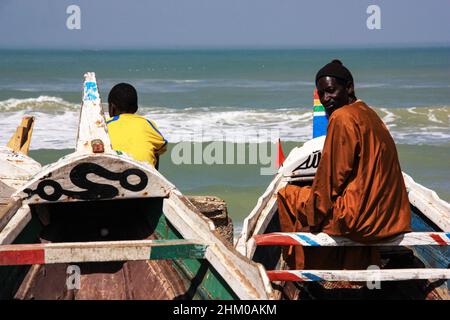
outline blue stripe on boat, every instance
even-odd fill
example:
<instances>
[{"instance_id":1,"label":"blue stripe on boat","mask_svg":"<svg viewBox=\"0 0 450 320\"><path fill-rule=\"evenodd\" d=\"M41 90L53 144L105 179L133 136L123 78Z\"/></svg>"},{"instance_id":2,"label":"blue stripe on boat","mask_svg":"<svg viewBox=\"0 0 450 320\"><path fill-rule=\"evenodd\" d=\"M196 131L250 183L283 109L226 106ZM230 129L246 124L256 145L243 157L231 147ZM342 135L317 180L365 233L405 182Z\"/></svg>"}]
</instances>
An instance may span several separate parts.
<instances>
[{"instance_id":1,"label":"blue stripe on boat","mask_svg":"<svg viewBox=\"0 0 450 320\"><path fill-rule=\"evenodd\" d=\"M324 280L320 277L311 273L306 272L302 272L302 275L313 281L321 281Z\"/></svg>"},{"instance_id":2,"label":"blue stripe on boat","mask_svg":"<svg viewBox=\"0 0 450 320\"><path fill-rule=\"evenodd\" d=\"M304 235L300 235L296 234L296 236L302 240L303 240L312 246L320 246L320 244L314 241L308 237Z\"/></svg>"}]
</instances>

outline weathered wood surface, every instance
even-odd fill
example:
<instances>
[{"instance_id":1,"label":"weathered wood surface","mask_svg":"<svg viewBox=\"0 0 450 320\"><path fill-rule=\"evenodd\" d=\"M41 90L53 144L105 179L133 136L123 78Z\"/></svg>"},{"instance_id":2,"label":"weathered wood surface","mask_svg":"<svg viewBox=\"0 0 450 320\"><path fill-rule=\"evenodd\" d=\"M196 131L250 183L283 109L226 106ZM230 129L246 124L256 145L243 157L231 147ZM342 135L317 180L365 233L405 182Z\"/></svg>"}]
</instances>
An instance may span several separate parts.
<instances>
[{"instance_id":1,"label":"weathered wood surface","mask_svg":"<svg viewBox=\"0 0 450 320\"><path fill-rule=\"evenodd\" d=\"M262 226L266 225L266 220L270 221L271 215L277 207L276 198L276 192L281 188L287 184L282 181L282 174L278 173L260 198L258 198L256 206L244 220L241 233L238 238L235 246L236 250L245 256L251 257L250 253L252 250L248 248L248 242L254 234L261 232L261 227L257 232L255 229L258 223Z\"/></svg>"},{"instance_id":2,"label":"weathered wood surface","mask_svg":"<svg viewBox=\"0 0 450 320\"><path fill-rule=\"evenodd\" d=\"M208 218L213 222L216 229L219 234L224 237L225 240L231 244L233 244L233 224L231 219L228 215L227 206L225 201L215 196L187 196L188 199L200 212L202 214Z\"/></svg>"},{"instance_id":3,"label":"weathered wood surface","mask_svg":"<svg viewBox=\"0 0 450 320\"><path fill-rule=\"evenodd\" d=\"M71 201L117 199L149 197L166 197L174 186L169 182L153 167L143 162L136 161L128 157L111 154L85 154L73 153L48 166L11 196L21 200L25 203L64 202Z\"/></svg>"},{"instance_id":4,"label":"weathered wood surface","mask_svg":"<svg viewBox=\"0 0 450 320\"><path fill-rule=\"evenodd\" d=\"M257 222L253 232L255 233L253 234L259 234L264 232L269 224L278 208L277 205L277 192L279 191L275 191L272 195L270 199L265 208L261 211L260 218ZM277 187L278 190L285 186L285 185L282 181ZM249 249L248 247L247 250Z\"/></svg>"},{"instance_id":5,"label":"weathered wood surface","mask_svg":"<svg viewBox=\"0 0 450 320\"><path fill-rule=\"evenodd\" d=\"M5 206L9 201L12 194L14 193L15 189L0 181L0 209L1 211L1 207Z\"/></svg>"},{"instance_id":6,"label":"weathered wood surface","mask_svg":"<svg viewBox=\"0 0 450 320\"><path fill-rule=\"evenodd\" d=\"M347 281L402 281L414 279L450 279L450 269L384 269L380 270L275 270L267 272L269 278L273 281Z\"/></svg>"},{"instance_id":7,"label":"weathered wood surface","mask_svg":"<svg viewBox=\"0 0 450 320\"><path fill-rule=\"evenodd\" d=\"M186 239L197 239L210 243L205 256L208 261L222 277L240 299L267 299L271 298L272 290L268 279L266 275L257 264L239 254L217 237L214 225L210 220L202 216L192 204L183 196L179 192L174 190L167 199L164 199L163 211L168 220L172 223L179 233Z\"/></svg>"},{"instance_id":8,"label":"weathered wood surface","mask_svg":"<svg viewBox=\"0 0 450 320\"><path fill-rule=\"evenodd\" d=\"M15 133L8 142L7 147L11 148L15 152L19 152L27 156L29 149L34 123L34 117L30 116L23 116L21 123L17 128Z\"/></svg>"},{"instance_id":9,"label":"weathered wood surface","mask_svg":"<svg viewBox=\"0 0 450 320\"><path fill-rule=\"evenodd\" d=\"M1 268L0 280L1 286L0 297L4 298L29 299L177 299L185 293L188 287L172 265L172 260L149 260L143 261L109 262L83 263L76 264L80 269L80 287L74 288L67 287L70 267L75 265L61 264L33 265L23 281L17 273L9 274L6 270L27 270L22 266ZM79 202L70 204L66 207L64 203L36 206L33 211L35 219L42 209L48 208L55 215L50 217L51 224L44 228L45 232L39 229L39 223L36 219L26 226L27 243L31 243L33 238L39 235L40 240L44 242L53 241L59 242L76 241L110 241L118 239L127 240L147 239L152 234L152 229L142 217L144 213L150 214L153 209L143 210L148 206L132 205L136 200L113 201L100 201L92 207L89 202ZM90 230L99 230L105 227L110 236L91 237ZM11 275L11 281L21 284L18 291L7 286L3 277L7 277ZM93 213L97 213L100 208L117 208L116 212L109 210L102 210L101 216L93 217ZM153 199L141 199L140 203L152 203ZM24 240L22 232L18 239L21 244ZM80 210L81 205L85 205L86 210ZM30 226L35 224L38 229ZM53 217L59 218L57 222ZM84 223L89 220L89 224Z\"/></svg>"},{"instance_id":10,"label":"weathered wood surface","mask_svg":"<svg viewBox=\"0 0 450 320\"><path fill-rule=\"evenodd\" d=\"M15 152L11 149L7 147L0 147L0 181L2 182L11 188L16 189L23 185L25 183L35 174L41 170L41 165L37 162L31 158L21 153Z\"/></svg>"},{"instance_id":11,"label":"weathered wood surface","mask_svg":"<svg viewBox=\"0 0 450 320\"><path fill-rule=\"evenodd\" d=\"M92 242L28 244L6 245L0 246L0 266L19 265L47 264L70 263L97 262L116 261L139 261L165 259L203 259L207 245L198 241L190 240L136 240L132 241L110 241Z\"/></svg>"},{"instance_id":12,"label":"weathered wood surface","mask_svg":"<svg viewBox=\"0 0 450 320\"><path fill-rule=\"evenodd\" d=\"M6 147L0 147L0 202L6 198L5 194L9 193L12 189L14 190L18 188L31 178L36 173L41 169L41 165L28 156L27 155L29 149L34 122L34 118L29 116L24 116L20 124L11 138Z\"/></svg>"},{"instance_id":13,"label":"weathered wood surface","mask_svg":"<svg viewBox=\"0 0 450 320\"><path fill-rule=\"evenodd\" d=\"M391 239L377 242L365 243L356 242L344 237L333 236L323 233L314 234L302 232L292 233L277 232L273 233L259 235L255 235L254 238L257 245L280 245L287 246L292 245L311 246L315 247L326 246L405 246L446 246L450 245L450 233L426 232L414 232L402 234Z\"/></svg>"},{"instance_id":14,"label":"weathered wood surface","mask_svg":"<svg viewBox=\"0 0 450 320\"><path fill-rule=\"evenodd\" d=\"M410 176L405 173L403 173L405 183L408 193L409 202L418 209L429 219L439 227L442 231L449 232L450 230L450 204L443 200L433 191L415 182Z\"/></svg>"},{"instance_id":15,"label":"weathered wood surface","mask_svg":"<svg viewBox=\"0 0 450 320\"><path fill-rule=\"evenodd\" d=\"M182 299L188 288L182 279L176 276L177 272L174 268L170 260L151 260L145 261L110 262L100 263L87 263L79 265L80 271L79 286L67 287L68 271L73 273L75 269L67 264L33 265L15 294L13 299L28 300L173 300Z\"/></svg>"},{"instance_id":16,"label":"weathered wood surface","mask_svg":"<svg viewBox=\"0 0 450 320\"><path fill-rule=\"evenodd\" d=\"M108 134L106 122L102 106L96 79L95 73L89 72L84 75L85 79L83 89L83 96L82 105L79 123L76 150L77 153L86 153L88 154L93 153L92 145L92 141L99 139L103 144L105 153L112 153L111 142Z\"/></svg>"},{"instance_id":17,"label":"weathered wood surface","mask_svg":"<svg viewBox=\"0 0 450 320\"><path fill-rule=\"evenodd\" d=\"M27 224L31 221L31 212L29 206L25 204L20 207L11 218L4 228L0 232L0 245L11 244L23 230Z\"/></svg>"},{"instance_id":18,"label":"weathered wood surface","mask_svg":"<svg viewBox=\"0 0 450 320\"><path fill-rule=\"evenodd\" d=\"M10 292L8 297L14 296L18 299L129 299L190 299L184 296L190 285L174 266L173 259L167 260L147 260L108 262L85 262L73 264L50 264L33 266L22 283L17 293ZM157 240L155 233L155 223L162 213L162 199L154 198L145 199L131 199L120 201L88 201L67 203L57 203L38 205L33 208L33 219L26 229L26 233L35 231L31 234L39 237L35 240L45 243L67 243L74 242L79 243L101 241ZM80 287L72 288L65 286L75 266L79 267ZM42 219L41 213L46 213L49 217ZM23 232L18 239L23 241ZM36 218L40 219L44 226L42 226ZM31 239L25 243L31 243Z\"/></svg>"},{"instance_id":19,"label":"weathered wood surface","mask_svg":"<svg viewBox=\"0 0 450 320\"><path fill-rule=\"evenodd\" d=\"M5 204L0 210L0 232L6 226L21 205L21 201L19 200L14 200L12 199L6 203Z\"/></svg>"},{"instance_id":20,"label":"weathered wood surface","mask_svg":"<svg viewBox=\"0 0 450 320\"><path fill-rule=\"evenodd\" d=\"M168 264L165 259L157 262L151 261L129 261L121 263L109 262L81 263L81 289L69 292L64 286L67 275L67 265L54 264L44 265L29 272L16 295L20 299L129 299L192 299L195 288L200 285L202 271L192 279L192 284L185 285L186 279L182 278L174 269L172 262ZM262 273L266 278L266 285L271 285L263 269L235 252L218 236L210 219L201 215L187 199L180 195L179 201L172 199L174 204L172 215L167 208L163 208L167 218L172 217L172 224L184 237L190 231L197 239L211 241L209 248L213 246L212 252L208 253L208 248L205 257L215 274L220 275L224 284L237 291L236 295L240 297L267 298L266 290L258 291L262 281ZM49 228L53 231L54 239L48 232L44 239L53 241L61 236L61 229ZM143 223L139 220L122 228L132 231ZM258 276L256 284L251 282L252 275ZM157 290L167 290L164 292L152 292L151 284ZM61 209L65 203L51 204L51 208L58 205ZM111 205L113 201L101 201L100 203ZM77 203L72 214L77 212L78 205L84 203ZM114 229L112 225L107 227L112 233ZM72 235L60 240L71 239ZM127 214L127 219L133 220L131 216ZM70 217L66 217L67 222L71 221ZM246 280L240 283L240 277ZM122 208L116 212L124 212ZM163 200L166 203L171 198Z\"/></svg>"}]
</instances>

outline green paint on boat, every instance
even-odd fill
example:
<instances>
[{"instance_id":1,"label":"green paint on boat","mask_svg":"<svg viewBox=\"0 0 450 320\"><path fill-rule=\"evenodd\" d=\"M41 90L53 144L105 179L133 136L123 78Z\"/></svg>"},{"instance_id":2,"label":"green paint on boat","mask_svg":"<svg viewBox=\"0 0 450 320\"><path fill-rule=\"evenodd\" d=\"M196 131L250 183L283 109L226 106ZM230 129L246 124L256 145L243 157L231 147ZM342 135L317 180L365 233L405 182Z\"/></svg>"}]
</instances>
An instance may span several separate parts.
<instances>
[{"instance_id":1,"label":"green paint on boat","mask_svg":"<svg viewBox=\"0 0 450 320\"><path fill-rule=\"evenodd\" d=\"M184 258L203 259L204 257L207 246L199 244L179 244L177 245L155 246L151 248L150 253L150 259L180 259ZM165 240L160 242L166 242Z\"/></svg>"},{"instance_id":2,"label":"green paint on boat","mask_svg":"<svg viewBox=\"0 0 450 320\"><path fill-rule=\"evenodd\" d=\"M149 230L153 230L154 240L162 243L173 240L182 241L174 245L164 245L152 247L150 255L150 259L164 259L171 262L173 269L180 276L178 281L182 281L186 290L184 294L177 298L184 299L194 299L203 300L211 299L230 300L239 299L224 279L204 257L207 246L200 243L193 243L189 240L184 239L174 226L169 223L163 213L163 198L149 198L147 199L125 200L129 205L126 214L132 214L133 209L142 213L147 221ZM12 299L17 290L29 270L29 266L14 266L12 267L0 267L0 299ZM32 219L14 242L15 244L24 243L38 243L41 231L43 227L37 216L33 214ZM61 214L68 214L63 208L69 204L48 204L56 212L61 211ZM88 203L98 210L106 210L104 201ZM77 206L78 202L74 202L69 206Z\"/></svg>"},{"instance_id":3,"label":"green paint on boat","mask_svg":"<svg viewBox=\"0 0 450 320\"><path fill-rule=\"evenodd\" d=\"M211 299L218 300L234 300L239 299L237 296L222 277L212 266L208 261L203 259L175 259L174 262L175 266L183 276L189 289L187 294L190 294L192 299L202 299L207 300ZM170 223L163 214L160 214L156 229L156 234L162 239L169 239L173 240L178 239L184 239ZM149 217L149 219L155 218L155 216Z\"/></svg>"}]
</instances>

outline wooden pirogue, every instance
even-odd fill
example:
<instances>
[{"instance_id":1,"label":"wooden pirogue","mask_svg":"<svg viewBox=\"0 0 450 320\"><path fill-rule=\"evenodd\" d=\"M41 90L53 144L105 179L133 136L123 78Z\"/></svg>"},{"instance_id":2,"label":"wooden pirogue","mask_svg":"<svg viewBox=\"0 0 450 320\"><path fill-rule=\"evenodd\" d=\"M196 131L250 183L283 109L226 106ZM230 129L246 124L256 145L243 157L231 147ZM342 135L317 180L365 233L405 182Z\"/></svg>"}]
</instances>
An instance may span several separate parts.
<instances>
[{"instance_id":1,"label":"wooden pirogue","mask_svg":"<svg viewBox=\"0 0 450 320\"><path fill-rule=\"evenodd\" d=\"M316 234L308 233L280 233L277 202L277 191L288 184L311 185L318 165L325 139L326 128L321 127L319 136L292 150L268 187L258 201L255 207L244 221L243 228L236 244L237 250L254 261L264 265L275 289L274 295L279 299L300 299L373 298L388 299L392 298L405 299L450 299L448 283L450 276L450 205L438 197L435 192L417 183L407 174L403 173L411 207L413 232L402 235L373 245L379 247L383 264L380 269L358 270L288 270L281 254L281 246L297 245L318 247L323 246L362 246L343 237L333 237L323 233ZM314 127L327 125L323 120L324 110L316 96L314 112L314 121L318 112L320 121L313 123ZM371 291L369 287L380 289ZM369 285L360 285L364 281Z\"/></svg>"},{"instance_id":2,"label":"wooden pirogue","mask_svg":"<svg viewBox=\"0 0 450 320\"><path fill-rule=\"evenodd\" d=\"M11 201L10 196L20 187L30 180L32 176L41 170L41 165L27 155L29 150L30 142L34 124L34 118L29 116L24 116L20 124L11 138L5 147L0 147L0 231L5 225L20 206L18 201Z\"/></svg>"},{"instance_id":3,"label":"wooden pirogue","mask_svg":"<svg viewBox=\"0 0 450 320\"><path fill-rule=\"evenodd\" d=\"M27 155L29 150L30 142L34 124L34 118L26 115L22 120L16 131L5 147L0 147L0 198L9 198L8 192L14 191L25 183L36 173L41 169L41 165Z\"/></svg>"},{"instance_id":4,"label":"wooden pirogue","mask_svg":"<svg viewBox=\"0 0 450 320\"><path fill-rule=\"evenodd\" d=\"M269 280L262 266L241 255L218 234L210 220L202 215L175 186L151 166L134 160L126 155L112 150L94 73L86 73L76 151L43 168L11 195L10 205L0 217L0 299L33 299L271 299L272 291Z\"/></svg>"}]
</instances>

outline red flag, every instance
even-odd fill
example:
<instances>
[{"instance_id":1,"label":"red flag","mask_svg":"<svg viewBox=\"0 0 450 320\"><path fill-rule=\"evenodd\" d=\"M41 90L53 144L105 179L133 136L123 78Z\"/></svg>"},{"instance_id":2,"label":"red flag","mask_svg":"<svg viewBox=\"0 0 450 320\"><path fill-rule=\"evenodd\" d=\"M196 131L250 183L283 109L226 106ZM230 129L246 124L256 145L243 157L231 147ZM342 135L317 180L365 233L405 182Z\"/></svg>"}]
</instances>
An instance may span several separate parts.
<instances>
[{"instance_id":1,"label":"red flag","mask_svg":"<svg viewBox=\"0 0 450 320\"><path fill-rule=\"evenodd\" d=\"M319 99L319 97L317 89L314 89L313 98L314 99Z\"/></svg>"},{"instance_id":2,"label":"red flag","mask_svg":"<svg viewBox=\"0 0 450 320\"><path fill-rule=\"evenodd\" d=\"M277 148L278 146L277 151L276 166L277 168L281 167L281 166L285 160L285 158L282 147L280 138L279 140L278 138Z\"/></svg>"}]
</instances>

